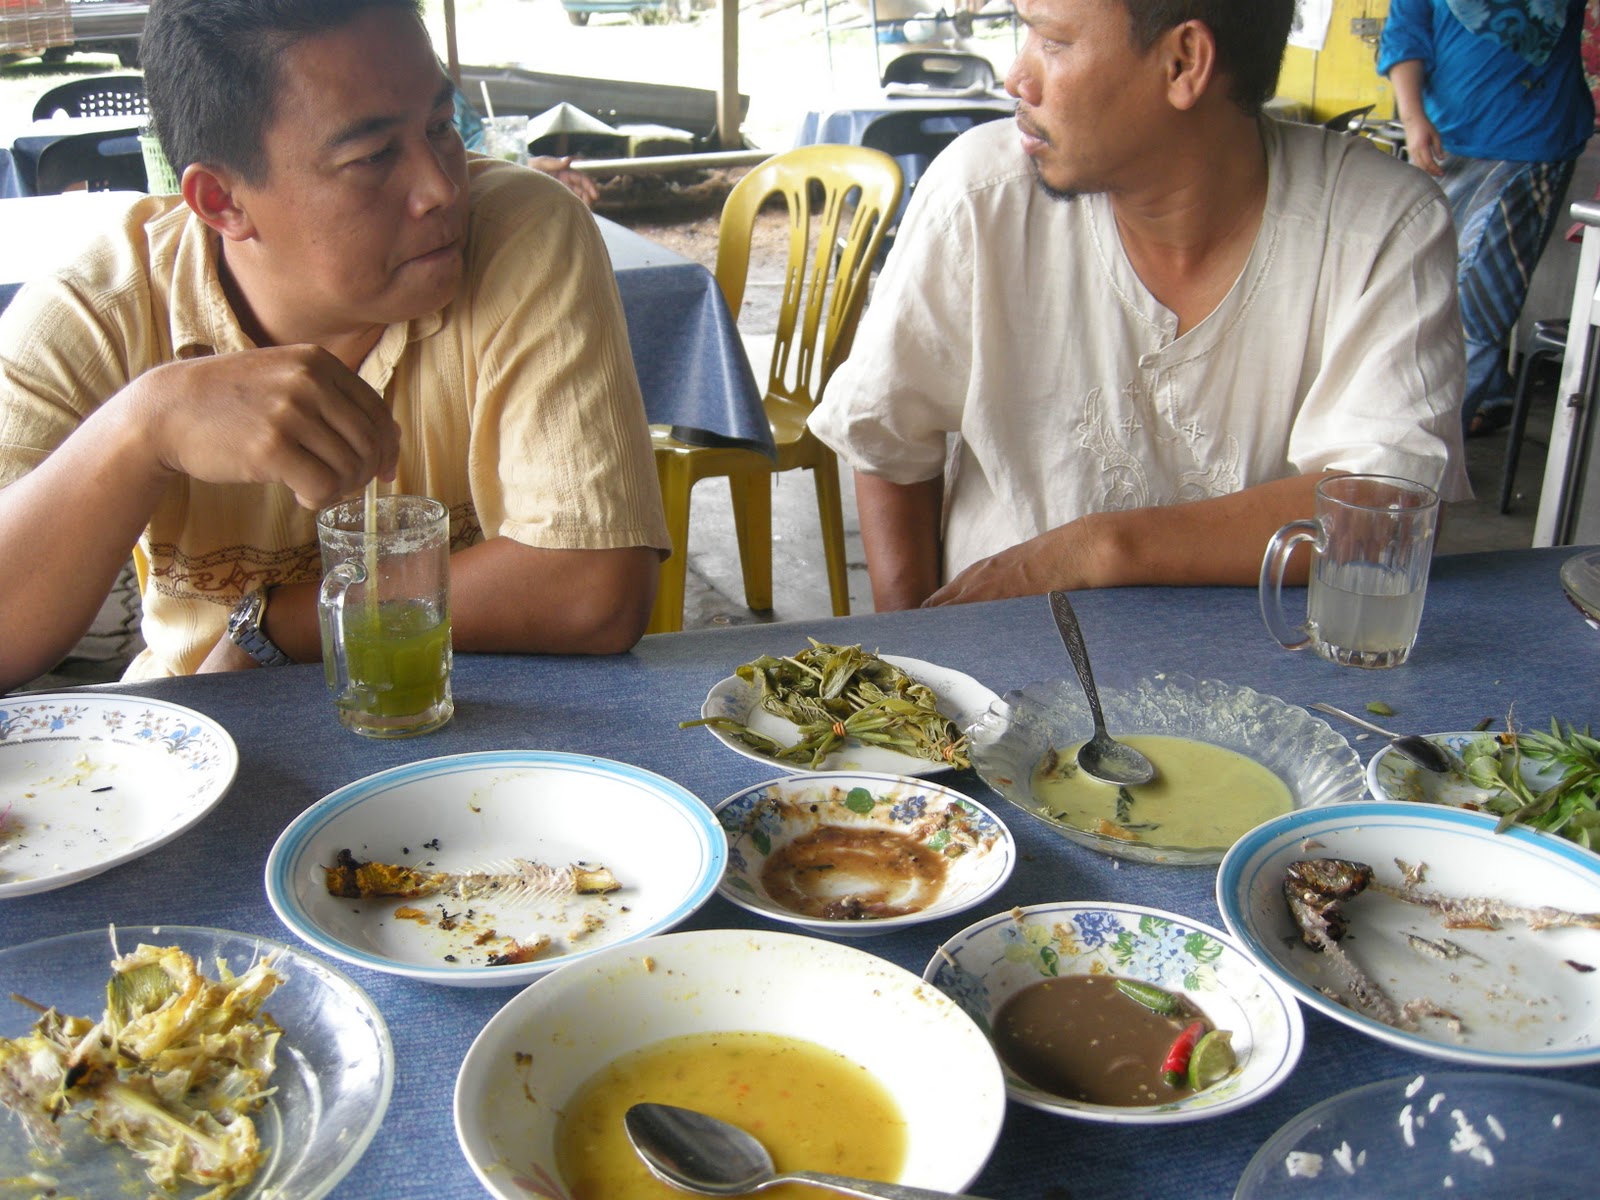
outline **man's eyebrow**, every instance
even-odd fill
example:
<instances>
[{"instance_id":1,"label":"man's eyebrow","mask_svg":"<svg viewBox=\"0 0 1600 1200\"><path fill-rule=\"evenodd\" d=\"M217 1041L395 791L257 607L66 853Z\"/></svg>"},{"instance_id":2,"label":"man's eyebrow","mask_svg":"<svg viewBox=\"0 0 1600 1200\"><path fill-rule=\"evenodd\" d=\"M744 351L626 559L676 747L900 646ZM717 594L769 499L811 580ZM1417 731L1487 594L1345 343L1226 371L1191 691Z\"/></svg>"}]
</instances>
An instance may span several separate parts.
<instances>
[{"instance_id":1,"label":"man's eyebrow","mask_svg":"<svg viewBox=\"0 0 1600 1200\"><path fill-rule=\"evenodd\" d=\"M324 144L324 151L334 151L350 143L385 132L401 124L404 119L398 115L378 115L358 120L340 129L330 136ZM437 109L453 101L455 83L446 77L442 82L431 103L430 110Z\"/></svg>"}]
</instances>

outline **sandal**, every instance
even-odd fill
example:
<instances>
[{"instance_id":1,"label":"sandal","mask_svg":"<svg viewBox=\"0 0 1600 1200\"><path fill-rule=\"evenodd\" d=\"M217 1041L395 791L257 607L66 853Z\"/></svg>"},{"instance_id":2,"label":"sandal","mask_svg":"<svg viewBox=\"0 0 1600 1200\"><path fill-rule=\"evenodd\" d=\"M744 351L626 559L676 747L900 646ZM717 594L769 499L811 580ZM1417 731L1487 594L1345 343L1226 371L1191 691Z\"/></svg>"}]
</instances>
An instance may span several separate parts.
<instances>
[{"instance_id":1,"label":"sandal","mask_svg":"<svg viewBox=\"0 0 1600 1200\"><path fill-rule=\"evenodd\" d=\"M1509 404L1497 404L1480 407L1467 422L1464 433L1467 438L1476 438L1491 435L1506 427L1511 421L1513 407Z\"/></svg>"}]
</instances>

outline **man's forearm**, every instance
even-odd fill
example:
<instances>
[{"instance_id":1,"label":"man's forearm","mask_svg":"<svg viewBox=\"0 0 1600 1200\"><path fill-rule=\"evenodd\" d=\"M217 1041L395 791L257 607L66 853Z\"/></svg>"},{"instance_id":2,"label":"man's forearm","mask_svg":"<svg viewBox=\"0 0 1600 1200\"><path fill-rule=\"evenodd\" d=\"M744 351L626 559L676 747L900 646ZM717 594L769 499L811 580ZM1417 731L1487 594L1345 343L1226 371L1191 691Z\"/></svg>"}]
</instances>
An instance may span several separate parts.
<instances>
[{"instance_id":1,"label":"man's forearm","mask_svg":"<svg viewBox=\"0 0 1600 1200\"><path fill-rule=\"evenodd\" d=\"M107 405L74 433L44 463L0 492L0 560L9 565L0 575L0 693L23 684L57 663L85 633L156 506L168 478L141 447L142 432L137 421L123 420L123 413Z\"/></svg>"},{"instance_id":2,"label":"man's forearm","mask_svg":"<svg viewBox=\"0 0 1600 1200\"><path fill-rule=\"evenodd\" d=\"M1285 523L1313 515L1315 487L1324 474L1283 479L1224 496L1172 506L1090 514L973 564L929 598L931 604L962 603L1062 590L1141 585L1251 585L1257 581L1267 540ZM1290 580L1304 579L1303 557L1291 561Z\"/></svg>"},{"instance_id":3,"label":"man's forearm","mask_svg":"<svg viewBox=\"0 0 1600 1200\"><path fill-rule=\"evenodd\" d=\"M1397 115L1402 122L1425 115L1423 103L1425 75L1423 63L1416 59L1409 59L1394 64L1387 75L1395 96Z\"/></svg>"},{"instance_id":4,"label":"man's forearm","mask_svg":"<svg viewBox=\"0 0 1600 1200\"><path fill-rule=\"evenodd\" d=\"M941 565L940 527L942 502L942 477L907 485L899 485L859 471L854 474L860 527L877 612L916 608L938 588Z\"/></svg>"}]
</instances>

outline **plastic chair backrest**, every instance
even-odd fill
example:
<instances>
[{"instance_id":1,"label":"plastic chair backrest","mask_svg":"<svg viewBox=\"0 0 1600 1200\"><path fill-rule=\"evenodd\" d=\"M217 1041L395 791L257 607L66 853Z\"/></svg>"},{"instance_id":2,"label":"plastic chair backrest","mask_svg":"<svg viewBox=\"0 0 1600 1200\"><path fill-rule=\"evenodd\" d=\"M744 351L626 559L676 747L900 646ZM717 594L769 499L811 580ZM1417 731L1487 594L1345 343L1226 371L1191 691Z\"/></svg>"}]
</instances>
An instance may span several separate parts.
<instances>
[{"instance_id":1,"label":"plastic chair backrest","mask_svg":"<svg viewBox=\"0 0 1600 1200\"><path fill-rule=\"evenodd\" d=\"M1003 110L975 107L953 107L939 110L922 109L900 112L888 112L873 118L860 134L860 144L894 156L901 166L905 182L905 198L893 224L897 225L907 201L931 160L963 133L977 125L1011 115Z\"/></svg>"},{"instance_id":2,"label":"plastic chair backrest","mask_svg":"<svg viewBox=\"0 0 1600 1200\"><path fill-rule=\"evenodd\" d=\"M730 192L721 216L716 277L732 315L738 317L746 287L753 225L767 199L780 194L787 205L789 242L774 348L767 381L767 394L790 398L808 407L815 404L837 365L847 356L865 300L871 270L902 193L902 174L894 158L870 148L844 145L805 146L770 158L747 173Z\"/></svg>"},{"instance_id":3,"label":"plastic chair backrest","mask_svg":"<svg viewBox=\"0 0 1600 1200\"><path fill-rule=\"evenodd\" d=\"M992 64L981 55L958 51L910 51L891 59L884 67L881 83L885 86L892 84L917 84L950 89L967 89L980 86L989 89L996 87L996 73Z\"/></svg>"},{"instance_id":4,"label":"plastic chair backrest","mask_svg":"<svg viewBox=\"0 0 1600 1200\"><path fill-rule=\"evenodd\" d=\"M118 140L131 141L128 137L111 134L77 134L62 138L50 144L39 154L35 192L40 195L59 194L75 183L85 183L87 190L147 190L147 178L143 154L136 144L130 149L111 153L102 153L102 143Z\"/></svg>"},{"instance_id":5,"label":"plastic chair backrest","mask_svg":"<svg viewBox=\"0 0 1600 1200\"><path fill-rule=\"evenodd\" d=\"M47 91L36 103L33 110L33 120L43 120L62 112L69 117L103 116L142 116L150 114L143 77L139 75L116 75L85 78L60 85Z\"/></svg>"},{"instance_id":6,"label":"plastic chair backrest","mask_svg":"<svg viewBox=\"0 0 1600 1200\"><path fill-rule=\"evenodd\" d=\"M1365 117L1374 110L1375 104L1368 104L1339 114L1323 123L1325 128L1336 133L1355 133L1361 130Z\"/></svg>"}]
</instances>

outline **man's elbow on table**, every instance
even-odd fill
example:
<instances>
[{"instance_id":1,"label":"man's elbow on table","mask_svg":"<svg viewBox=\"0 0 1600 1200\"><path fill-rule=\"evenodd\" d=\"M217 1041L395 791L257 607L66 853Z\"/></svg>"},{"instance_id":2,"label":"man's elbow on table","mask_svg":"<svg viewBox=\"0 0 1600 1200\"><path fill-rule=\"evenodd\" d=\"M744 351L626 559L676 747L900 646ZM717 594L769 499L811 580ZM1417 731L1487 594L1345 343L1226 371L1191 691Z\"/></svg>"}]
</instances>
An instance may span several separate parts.
<instances>
[{"instance_id":1,"label":"man's elbow on table","mask_svg":"<svg viewBox=\"0 0 1600 1200\"><path fill-rule=\"evenodd\" d=\"M560 550L525 547L507 538L496 538L461 552L452 557L452 631L457 652L588 654L617 654L631 649L645 632L654 602L661 553L648 545L609 549Z\"/></svg>"}]
</instances>

